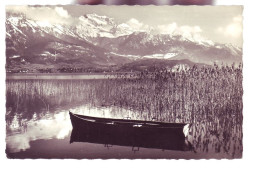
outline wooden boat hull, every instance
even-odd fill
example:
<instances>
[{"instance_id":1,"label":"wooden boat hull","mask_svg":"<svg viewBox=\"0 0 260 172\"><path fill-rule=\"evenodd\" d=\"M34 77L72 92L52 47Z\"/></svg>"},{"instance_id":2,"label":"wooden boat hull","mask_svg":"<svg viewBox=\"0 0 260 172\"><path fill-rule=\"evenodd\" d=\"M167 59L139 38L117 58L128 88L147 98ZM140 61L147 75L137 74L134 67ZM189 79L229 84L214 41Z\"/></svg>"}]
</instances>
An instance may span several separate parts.
<instances>
[{"instance_id":1,"label":"wooden boat hull","mask_svg":"<svg viewBox=\"0 0 260 172\"><path fill-rule=\"evenodd\" d=\"M70 112L70 116L73 128L71 135L70 143L77 142L82 142L97 143L107 145L115 145L137 147L152 148L172 150L190 150L190 144L185 140L185 136L183 133L183 129L186 124L179 124L165 123L144 121L130 120L110 119L90 117L79 115L74 114Z\"/></svg>"}]
</instances>

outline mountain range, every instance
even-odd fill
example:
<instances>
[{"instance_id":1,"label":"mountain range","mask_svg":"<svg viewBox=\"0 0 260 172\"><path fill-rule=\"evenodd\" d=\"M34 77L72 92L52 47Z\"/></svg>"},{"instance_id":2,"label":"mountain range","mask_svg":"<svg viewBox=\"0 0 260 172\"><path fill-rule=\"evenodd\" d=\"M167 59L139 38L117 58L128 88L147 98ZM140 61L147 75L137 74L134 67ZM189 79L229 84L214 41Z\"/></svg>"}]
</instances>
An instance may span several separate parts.
<instances>
[{"instance_id":1,"label":"mountain range","mask_svg":"<svg viewBox=\"0 0 260 172\"><path fill-rule=\"evenodd\" d=\"M31 71L36 71L40 69L49 69L56 70L62 68L79 68L105 70L111 69L116 70L122 70L126 69L133 70L135 65L144 66L148 67L159 62L163 65L172 67L180 62L187 65L201 64L212 65L213 63L226 64L238 63L242 62L242 49L230 44L225 44L215 43L209 40L195 40L194 38L182 35L177 35L153 33L153 30L138 30L133 28L126 23L117 23L111 18L94 14L87 14L79 17L75 23L70 25L66 24L54 24L47 21L38 21L27 18L24 14L7 12L6 17L6 66L7 70L17 70L24 69Z\"/></svg>"}]
</instances>

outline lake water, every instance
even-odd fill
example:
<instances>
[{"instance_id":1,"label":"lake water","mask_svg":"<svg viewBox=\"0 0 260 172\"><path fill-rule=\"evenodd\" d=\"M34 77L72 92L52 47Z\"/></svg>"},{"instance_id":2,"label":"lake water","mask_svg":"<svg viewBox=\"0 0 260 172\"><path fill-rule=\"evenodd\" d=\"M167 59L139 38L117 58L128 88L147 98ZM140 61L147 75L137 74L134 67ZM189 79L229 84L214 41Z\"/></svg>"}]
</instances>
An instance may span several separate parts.
<instances>
[{"instance_id":1,"label":"lake water","mask_svg":"<svg viewBox=\"0 0 260 172\"><path fill-rule=\"evenodd\" d=\"M219 109L214 116L200 117L195 117L190 114L194 111L189 110L190 104L178 102L173 107L166 103L161 101L162 95L171 94L167 88L163 90L163 93L152 90L153 86L149 89L138 87L138 83L132 83L135 81L125 81L104 79L84 80L72 80L68 79L64 80L41 80L14 79L6 81L6 153L8 158L33 158L73 158L80 159L84 158L91 159L109 159L113 158L128 159L141 159L145 158L154 159L160 158L167 159L204 159L213 158L220 159L225 158L230 159L242 157L242 127L241 116L236 116L236 110L231 111L225 110L224 114ZM166 150L158 148L137 148L128 146L112 145L108 145L101 143L75 142L70 143L70 139L72 132L72 127L69 115L69 111L79 114L82 114L91 116L122 119L126 117L131 117L131 119L146 120L150 120L154 116L158 121L171 122L178 122L193 123L192 127L188 137L185 141L186 149L174 150ZM168 99L164 101L170 101L170 97Z\"/></svg>"}]
</instances>

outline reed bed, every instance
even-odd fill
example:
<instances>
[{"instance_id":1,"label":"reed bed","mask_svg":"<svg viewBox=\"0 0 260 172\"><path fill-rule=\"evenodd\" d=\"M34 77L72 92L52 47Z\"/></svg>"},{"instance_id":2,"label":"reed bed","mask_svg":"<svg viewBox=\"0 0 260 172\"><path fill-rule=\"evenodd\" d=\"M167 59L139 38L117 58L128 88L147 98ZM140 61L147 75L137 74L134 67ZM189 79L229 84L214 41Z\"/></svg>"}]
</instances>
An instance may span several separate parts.
<instances>
[{"instance_id":1,"label":"reed bed","mask_svg":"<svg viewBox=\"0 0 260 172\"><path fill-rule=\"evenodd\" d=\"M159 69L154 72L143 72L135 74L130 77L118 76L122 80L115 80L114 86L117 90L114 99L116 105L131 108L137 110L142 114L145 114L145 119L150 119L155 118L160 121L171 122L182 122L194 124L191 132L192 138L192 142L196 150L212 151L214 146L214 152L227 152L233 157L240 157L242 154L242 122L243 118L242 111L243 106L242 99L243 94L242 83L242 66L235 67L223 66L220 67L215 65L214 67L205 67L199 68L195 66L189 69L175 72L170 71L166 69Z\"/></svg>"}]
</instances>

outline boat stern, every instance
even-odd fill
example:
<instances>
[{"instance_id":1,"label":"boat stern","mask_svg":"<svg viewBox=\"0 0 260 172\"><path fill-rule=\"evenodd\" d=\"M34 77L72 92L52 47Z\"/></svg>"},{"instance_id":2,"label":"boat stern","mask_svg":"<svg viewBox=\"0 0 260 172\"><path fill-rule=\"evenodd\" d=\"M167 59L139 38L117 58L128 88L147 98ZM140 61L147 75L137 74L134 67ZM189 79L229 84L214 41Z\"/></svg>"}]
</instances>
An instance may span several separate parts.
<instances>
[{"instance_id":1,"label":"boat stern","mask_svg":"<svg viewBox=\"0 0 260 172\"><path fill-rule=\"evenodd\" d=\"M188 136L190 128L190 124L186 124L183 128L183 133L186 139L187 135Z\"/></svg>"}]
</instances>

